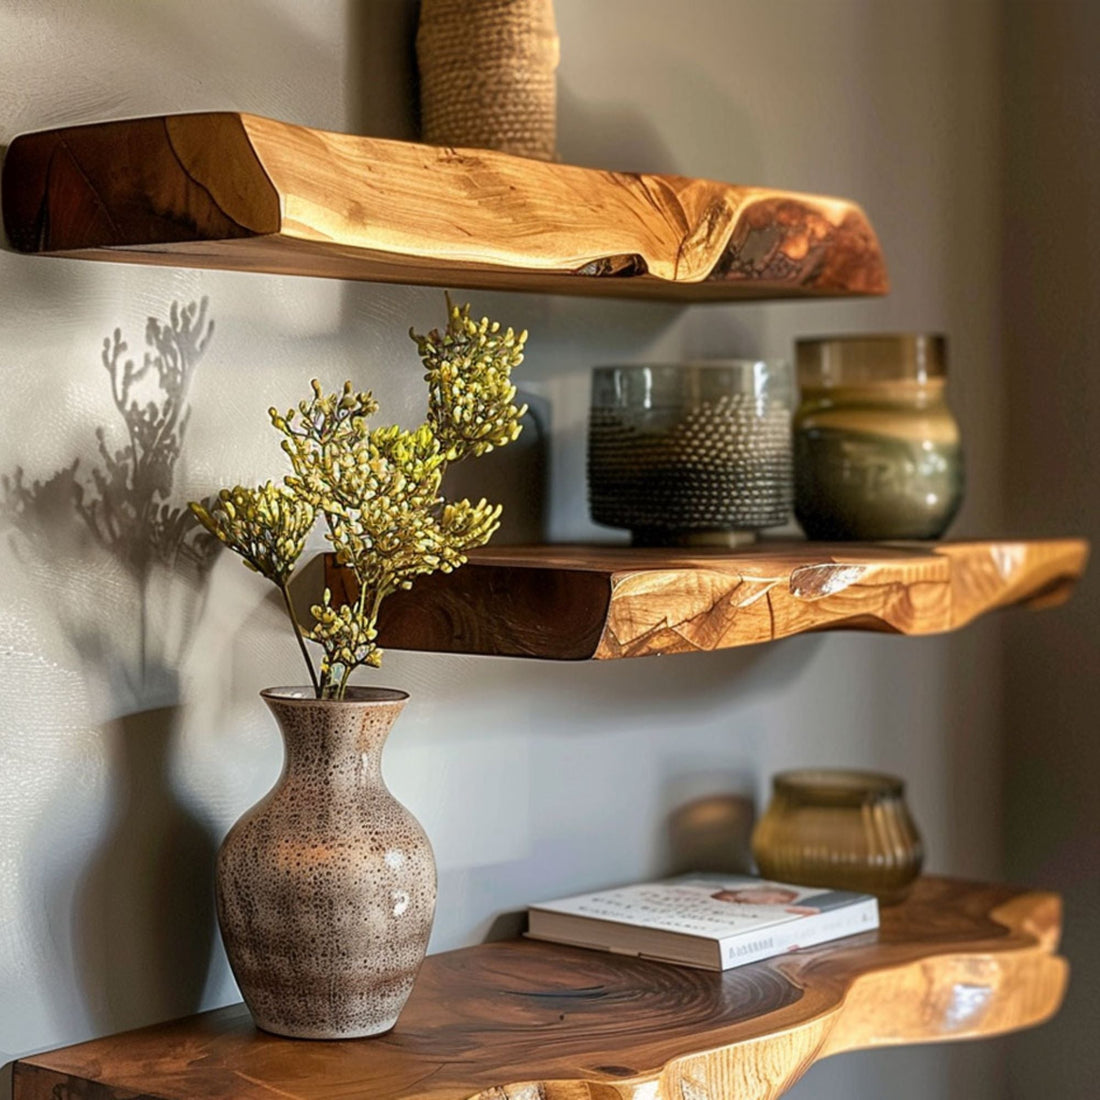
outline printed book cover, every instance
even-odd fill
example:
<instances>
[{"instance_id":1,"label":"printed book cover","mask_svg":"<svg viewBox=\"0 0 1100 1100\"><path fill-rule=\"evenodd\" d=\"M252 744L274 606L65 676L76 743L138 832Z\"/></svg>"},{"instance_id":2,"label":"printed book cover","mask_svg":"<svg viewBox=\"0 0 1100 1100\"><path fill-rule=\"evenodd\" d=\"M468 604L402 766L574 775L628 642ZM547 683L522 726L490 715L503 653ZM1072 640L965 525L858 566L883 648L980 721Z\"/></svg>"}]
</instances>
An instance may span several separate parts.
<instances>
[{"instance_id":1,"label":"printed book cover","mask_svg":"<svg viewBox=\"0 0 1100 1100\"><path fill-rule=\"evenodd\" d=\"M879 923L877 900L870 895L772 882L753 877L694 874L654 883L640 884L536 904L529 909L529 937L717 970L759 961L776 955L876 929Z\"/></svg>"}]
</instances>

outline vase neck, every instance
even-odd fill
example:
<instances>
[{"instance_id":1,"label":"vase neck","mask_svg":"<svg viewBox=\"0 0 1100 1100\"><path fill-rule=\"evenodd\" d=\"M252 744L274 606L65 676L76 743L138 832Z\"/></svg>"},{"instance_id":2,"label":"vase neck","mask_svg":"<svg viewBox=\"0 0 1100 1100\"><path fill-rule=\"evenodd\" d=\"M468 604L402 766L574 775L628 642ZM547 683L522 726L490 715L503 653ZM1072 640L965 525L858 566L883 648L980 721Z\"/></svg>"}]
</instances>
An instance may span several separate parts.
<instances>
[{"instance_id":1,"label":"vase neck","mask_svg":"<svg viewBox=\"0 0 1100 1100\"><path fill-rule=\"evenodd\" d=\"M284 783L293 783L298 779L308 779L311 784L317 784L319 776L332 792L381 785L381 759L386 737L407 701L403 693L378 691L382 698L358 698L345 701L321 700L306 698L282 698L267 692L264 697L279 724L285 747Z\"/></svg>"}]
</instances>

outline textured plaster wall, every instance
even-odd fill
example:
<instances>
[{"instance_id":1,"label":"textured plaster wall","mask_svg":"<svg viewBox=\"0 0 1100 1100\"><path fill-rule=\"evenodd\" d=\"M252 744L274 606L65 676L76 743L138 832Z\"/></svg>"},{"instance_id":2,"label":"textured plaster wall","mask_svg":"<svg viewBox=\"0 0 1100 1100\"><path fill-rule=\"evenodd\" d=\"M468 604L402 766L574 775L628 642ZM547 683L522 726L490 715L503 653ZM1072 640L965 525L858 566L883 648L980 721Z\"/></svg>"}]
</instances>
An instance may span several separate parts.
<instances>
[{"instance_id":1,"label":"textured plaster wall","mask_svg":"<svg viewBox=\"0 0 1100 1100\"><path fill-rule=\"evenodd\" d=\"M156 565L134 569L134 546L97 544L63 488L65 475L90 486L100 429L109 454L125 442L99 352L116 325L140 356L146 317L166 317L171 303L207 299L216 326L191 388L192 412L172 491L179 501L229 482L270 476L279 459L264 409L296 401L311 376L373 387L388 414L412 424L421 409L420 377L405 330L439 322L443 295L434 290L38 260L0 252L0 473L32 490L6 509L0 559L0 1060L237 999L213 923L209 884L214 849L229 826L276 778L281 746L256 691L302 678L294 648L263 584L227 557L202 578ZM551 405L548 531L555 538L598 536L586 519L582 457L588 369L596 363L725 354L790 355L794 335L845 330L942 329L952 337L954 402L968 440L972 485L960 532L997 527L1003 406L997 347L998 135L996 10L993 3L758 0L557 0L562 41L560 143L564 159L628 169L661 170L844 194L865 203L891 261L894 293L882 301L697 308L477 294L475 307L532 331L524 382ZM536 899L660 873L677 862L669 815L694 799L730 789L762 797L773 769L812 762L880 767L906 775L934 871L994 875L1000 848L998 623L950 638L909 641L873 636L817 636L750 651L590 667L390 653L380 680L413 693L385 759L390 785L424 822L439 855L440 897L433 951L481 940L499 916ZM94 119L209 108L237 108L321 127L410 137L412 5L395 2L7 0L0 9L0 142L23 130ZM997 1044L850 1056L815 1069L794 1096L1002 1096ZM490 471L485 493L516 494L506 475Z\"/></svg>"}]
</instances>

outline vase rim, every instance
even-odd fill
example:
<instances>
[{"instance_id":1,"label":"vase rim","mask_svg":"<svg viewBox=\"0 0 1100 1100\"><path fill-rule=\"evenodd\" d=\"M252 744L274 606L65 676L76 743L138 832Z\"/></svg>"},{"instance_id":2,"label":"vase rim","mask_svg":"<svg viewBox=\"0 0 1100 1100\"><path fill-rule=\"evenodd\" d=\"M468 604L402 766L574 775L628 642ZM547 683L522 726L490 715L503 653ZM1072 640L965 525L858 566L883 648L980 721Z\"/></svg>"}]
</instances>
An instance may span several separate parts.
<instances>
[{"instance_id":1,"label":"vase rim","mask_svg":"<svg viewBox=\"0 0 1100 1100\"><path fill-rule=\"evenodd\" d=\"M317 698L313 688L308 686L279 686L263 689L259 694L266 701L292 705L315 705L319 704L340 706L353 704L368 705L381 703L388 704L404 702L409 699L409 693L402 690L382 687L348 686L344 699Z\"/></svg>"},{"instance_id":2,"label":"vase rim","mask_svg":"<svg viewBox=\"0 0 1100 1100\"><path fill-rule=\"evenodd\" d=\"M786 770L773 775L773 789L777 792L814 801L833 801L856 804L869 800L904 797L904 781L896 776L867 770L823 767Z\"/></svg>"}]
</instances>

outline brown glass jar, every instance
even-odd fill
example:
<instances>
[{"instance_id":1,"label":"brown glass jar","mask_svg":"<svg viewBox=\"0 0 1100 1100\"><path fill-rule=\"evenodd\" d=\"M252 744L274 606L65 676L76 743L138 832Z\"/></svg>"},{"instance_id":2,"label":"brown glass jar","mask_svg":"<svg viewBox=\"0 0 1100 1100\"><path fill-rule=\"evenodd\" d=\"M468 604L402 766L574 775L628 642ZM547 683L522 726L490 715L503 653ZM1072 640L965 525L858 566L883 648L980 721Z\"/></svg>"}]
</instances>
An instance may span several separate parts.
<instances>
[{"instance_id":1,"label":"brown glass jar","mask_svg":"<svg viewBox=\"0 0 1100 1100\"><path fill-rule=\"evenodd\" d=\"M823 540L935 539L943 535L956 515L963 497L964 473L958 426L946 402L946 340L940 335L911 334L820 338L797 341L797 358L801 403L794 419L795 513L808 538Z\"/></svg>"},{"instance_id":2,"label":"brown glass jar","mask_svg":"<svg viewBox=\"0 0 1100 1100\"><path fill-rule=\"evenodd\" d=\"M904 800L904 783L895 777L869 772L827 769L810 769L779 773L774 777L772 802L754 830L752 841L753 854L761 874L768 879L795 884L874 893L884 905L901 901L920 872L923 860L923 845Z\"/></svg>"}]
</instances>

